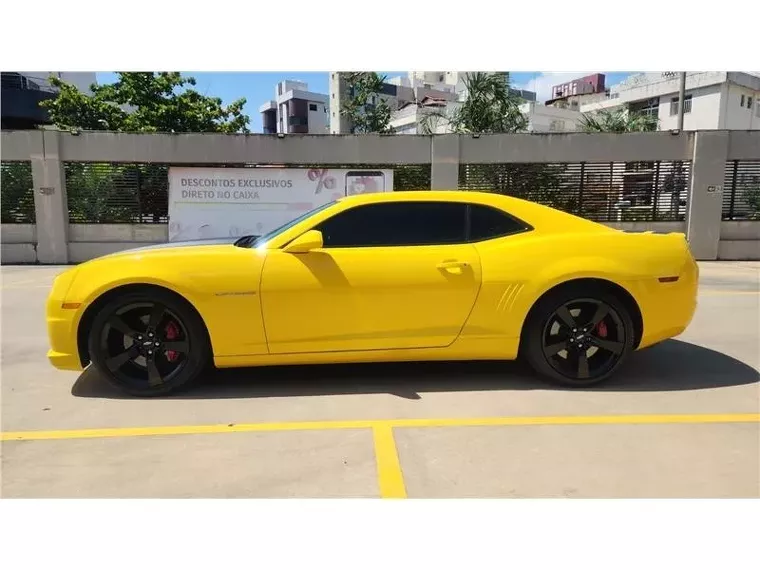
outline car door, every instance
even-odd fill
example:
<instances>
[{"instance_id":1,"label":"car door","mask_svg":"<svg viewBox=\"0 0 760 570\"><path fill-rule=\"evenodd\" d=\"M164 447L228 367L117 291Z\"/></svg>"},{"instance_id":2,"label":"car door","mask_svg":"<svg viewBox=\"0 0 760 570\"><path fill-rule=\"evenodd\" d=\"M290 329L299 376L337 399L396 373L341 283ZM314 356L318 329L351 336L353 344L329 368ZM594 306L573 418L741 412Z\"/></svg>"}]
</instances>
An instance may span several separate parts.
<instances>
[{"instance_id":1,"label":"car door","mask_svg":"<svg viewBox=\"0 0 760 570\"><path fill-rule=\"evenodd\" d=\"M262 276L261 300L268 345L271 354L440 347L450 345L459 334L475 302L481 282L481 268L477 250L465 240L466 205L460 203L395 201L359 205L339 213L314 227L323 233L323 248L295 255L278 249L268 253Z\"/></svg>"}]
</instances>

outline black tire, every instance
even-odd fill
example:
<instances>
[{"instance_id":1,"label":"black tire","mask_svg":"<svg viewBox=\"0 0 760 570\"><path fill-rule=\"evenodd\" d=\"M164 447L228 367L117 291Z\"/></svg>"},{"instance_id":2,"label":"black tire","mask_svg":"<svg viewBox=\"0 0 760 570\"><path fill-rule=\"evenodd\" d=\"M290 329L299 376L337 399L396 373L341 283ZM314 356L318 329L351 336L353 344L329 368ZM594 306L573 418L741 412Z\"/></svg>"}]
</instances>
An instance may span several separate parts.
<instances>
[{"instance_id":1,"label":"black tire","mask_svg":"<svg viewBox=\"0 0 760 570\"><path fill-rule=\"evenodd\" d=\"M164 395L177 392L193 384L212 362L210 345L204 324L196 312L182 299L168 292L158 290L146 289L125 294L108 301L95 316L88 338L88 349L93 367L113 386L133 396L146 397Z\"/></svg>"},{"instance_id":2,"label":"black tire","mask_svg":"<svg viewBox=\"0 0 760 570\"><path fill-rule=\"evenodd\" d=\"M521 354L533 369L544 379L563 386L576 387L591 386L605 381L617 371L633 350L635 330L632 318L624 303L611 292L603 287L570 285L558 289L541 298L529 314L521 343ZM608 310L598 323L594 324L595 319L605 311L605 306Z\"/></svg>"}]
</instances>

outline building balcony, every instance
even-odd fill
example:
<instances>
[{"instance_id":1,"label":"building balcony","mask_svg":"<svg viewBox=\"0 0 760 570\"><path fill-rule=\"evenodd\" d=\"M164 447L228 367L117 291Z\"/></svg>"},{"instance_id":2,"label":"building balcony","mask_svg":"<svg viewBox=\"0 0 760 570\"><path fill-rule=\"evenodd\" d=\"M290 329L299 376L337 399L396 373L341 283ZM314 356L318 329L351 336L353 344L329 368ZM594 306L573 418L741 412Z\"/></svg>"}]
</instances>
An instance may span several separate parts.
<instances>
[{"instance_id":1,"label":"building balcony","mask_svg":"<svg viewBox=\"0 0 760 570\"><path fill-rule=\"evenodd\" d=\"M50 124L51 122L48 112L40 106L41 102L55 98L57 93L48 85L41 84L28 79L24 76L16 73L2 73L0 84L0 105L2 125L2 129L32 129L40 125Z\"/></svg>"}]
</instances>

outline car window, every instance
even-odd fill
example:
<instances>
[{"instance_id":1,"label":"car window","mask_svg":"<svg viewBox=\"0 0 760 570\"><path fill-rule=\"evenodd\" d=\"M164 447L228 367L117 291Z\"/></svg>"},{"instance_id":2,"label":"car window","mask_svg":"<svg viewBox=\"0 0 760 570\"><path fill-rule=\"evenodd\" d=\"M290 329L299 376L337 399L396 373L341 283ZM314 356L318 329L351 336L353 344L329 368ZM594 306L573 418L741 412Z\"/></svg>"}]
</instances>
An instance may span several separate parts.
<instances>
[{"instance_id":1,"label":"car window","mask_svg":"<svg viewBox=\"0 0 760 570\"><path fill-rule=\"evenodd\" d=\"M445 202L398 202L363 205L342 212L324 221L316 228L322 232L324 247L330 248L400 246L466 243L466 217L467 205L463 203Z\"/></svg>"},{"instance_id":2,"label":"car window","mask_svg":"<svg viewBox=\"0 0 760 570\"><path fill-rule=\"evenodd\" d=\"M259 237L252 236L254 239L243 240L245 239L238 240L243 245L247 245L252 244L251 247L256 248L266 243L285 231L289 229L302 221L335 204L335 200L321 205L303 214Z\"/></svg>"},{"instance_id":3,"label":"car window","mask_svg":"<svg viewBox=\"0 0 760 570\"><path fill-rule=\"evenodd\" d=\"M502 211L492 207L476 204L470 204L469 233L469 241L474 242L501 237L521 232L529 229L528 226L519 220Z\"/></svg>"}]
</instances>

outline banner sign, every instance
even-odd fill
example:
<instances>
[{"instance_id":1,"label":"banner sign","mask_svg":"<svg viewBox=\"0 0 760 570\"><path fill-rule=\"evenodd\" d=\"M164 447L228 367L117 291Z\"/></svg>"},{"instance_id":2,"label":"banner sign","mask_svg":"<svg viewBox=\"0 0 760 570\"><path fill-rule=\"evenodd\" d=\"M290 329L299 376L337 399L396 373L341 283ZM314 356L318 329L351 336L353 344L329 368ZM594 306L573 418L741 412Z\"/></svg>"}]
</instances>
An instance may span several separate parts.
<instances>
[{"instance_id":1,"label":"banner sign","mask_svg":"<svg viewBox=\"0 0 760 570\"><path fill-rule=\"evenodd\" d=\"M393 191L393 170L302 169L296 168L223 168L169 167L169 241L233 237L264 234L319 206L344 196L364 193Z\"/></svg>"}]
</instances>

